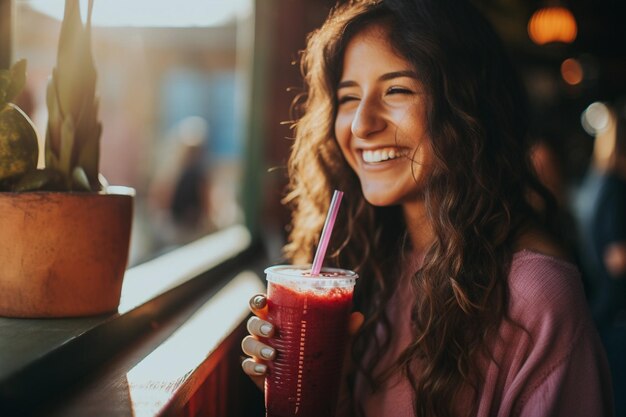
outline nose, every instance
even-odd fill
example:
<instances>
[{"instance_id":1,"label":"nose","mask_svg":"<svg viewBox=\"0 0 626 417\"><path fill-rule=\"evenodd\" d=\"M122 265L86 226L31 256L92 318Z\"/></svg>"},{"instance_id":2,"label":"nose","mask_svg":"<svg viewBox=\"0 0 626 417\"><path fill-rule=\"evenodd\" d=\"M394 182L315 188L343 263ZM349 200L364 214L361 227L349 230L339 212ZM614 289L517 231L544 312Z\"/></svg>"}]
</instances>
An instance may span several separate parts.
<instances>
[{"instance_id":1,"label":"nose","mask_svg":"<svg viewBox=\"0 0 626 417\"><path fill-rule=\"evenodd\" d=\"M360 102L353 119L351 127L352 134L356 137L365 139L375 133L383 130L387 124L382 116L381 109L375 98L363 98Z\"/></svg>"}]
</instances>

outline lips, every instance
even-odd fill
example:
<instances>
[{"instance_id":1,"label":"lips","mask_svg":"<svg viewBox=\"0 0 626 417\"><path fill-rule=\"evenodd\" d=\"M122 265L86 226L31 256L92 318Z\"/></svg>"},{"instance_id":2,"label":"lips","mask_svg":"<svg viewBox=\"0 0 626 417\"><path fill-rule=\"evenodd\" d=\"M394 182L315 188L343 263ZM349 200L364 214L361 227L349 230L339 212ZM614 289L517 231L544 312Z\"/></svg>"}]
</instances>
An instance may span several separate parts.
<instances>
[{"instance_id":1,"label":"lips","mask_svg":"<svg viewBox=\"0 0 626 417\"><path fill-rule=\"evenodd\" d=\"M395 159L406 156L408 151L404 149L396 147L381 147L383 148L362 150L361 154L362 158L365 163L378 163Z\"/></svg>"}]
</instances>

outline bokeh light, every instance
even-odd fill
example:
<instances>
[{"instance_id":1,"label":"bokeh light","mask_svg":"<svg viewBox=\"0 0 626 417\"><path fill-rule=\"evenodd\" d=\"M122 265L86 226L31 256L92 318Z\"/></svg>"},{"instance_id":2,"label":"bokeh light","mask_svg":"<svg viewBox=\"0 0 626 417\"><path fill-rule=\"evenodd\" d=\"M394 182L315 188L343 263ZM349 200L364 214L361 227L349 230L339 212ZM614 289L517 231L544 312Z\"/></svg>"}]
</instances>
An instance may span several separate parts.
<instances>
[{"instance_id":1,"label":"bokeh light","mask_svg":"<svg viewBox=\"0 0 626 417\"><path fill-rule=\"evenodd\" d=\"M548 7L540 9L534 13L529 21L527 30L530 37L533 42L539 45L543 45L552 42L572 43L576 39L577 31L577 26L576 21L573 15L567 8L558 6Z\"/></svg>"},{"instance_id":2,"label":"bokeh light","mask_svg":"<svg viewBox=\"0 0 626 417\"><path fill-rule=\"evenodd\" d=\"M577 59L573 58L568 58L563 61L560 68L562 79L568 84L573 86L579 84L583 81L584 75L583 68L581 64Z\"/></svg>"}]
</instances>

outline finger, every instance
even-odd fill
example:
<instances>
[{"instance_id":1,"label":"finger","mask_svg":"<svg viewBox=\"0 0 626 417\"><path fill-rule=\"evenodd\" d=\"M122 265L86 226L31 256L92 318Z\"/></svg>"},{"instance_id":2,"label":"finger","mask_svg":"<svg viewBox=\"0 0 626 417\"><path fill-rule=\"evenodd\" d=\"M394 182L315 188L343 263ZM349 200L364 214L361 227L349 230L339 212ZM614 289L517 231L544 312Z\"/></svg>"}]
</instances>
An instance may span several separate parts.
<instances>
[{"instance_id":1,"label":"finger","mask_svg":"<svg viewBox=\"0 0 626 417\"><path fill-rule=\"evenodd\" d=\"M267 371L267 366L263 364L256 362L250 358L246 358L242 363L242 368L244 372L248 375L253 382L260 390L264 390L264 384L265 378Z\"/></svg>"},{"instance_id":2,"label":"finger","mask_svg":"<svg viewBox=\"0 0 626 417\"><path fill-rule=\"evenodd\" d=\"M251 356L265 360L273 360L275 356L275 350L271 347L261 342L253 336L246 336L243 340L241 345L243 352L250 356Z\"/></svg>"},{"instance_id":3,"label":"finger","mask_svg":"<svg viewBox=\"0 0 626 417\"><path fill-rule=\"evenodd\" d=\"M362 313L358 312L353 312L350 317L349 321L349 325L348 327L350 336L351 335L355 335L362 325L364 321L364 316Z\"/></svg>"},{"instance_id":4,"label":"finger","mask_svg":"<svg viewBox=\"0 0 626 417\"><path fill-rule=\"evenodd\" d=\"M248 332L255 336L264 337L269 337L273 336L274 332L274 326L270 323L255 316L251 316L247 323L247 328Z\"/></svg>"},{"instance_id":5,"label":"finger","mask_svg":"<svg viewBox=\"0 0 626 417\"><path fill-rule=\"evenodd\" d=\"M256 294L250 298L250 303L251 308L253 311L258 310L259 310L265 307L267 303L267 299L265 294Z\"/></svg>"},{"instance_id":6,"label":"finger","mask_svg":"<svg viewBox=\"0 0 626 417\"><path fill-rule=\"evenodd\" d=\"M267 296L264 294L257 294L252 296L249 302L249 306L252 313L259 317L263 319L267 317Z\"/></svg>"},{"instance_id":7,"label":"finger","mask_svg":"<svg viewBox=\"0 0 626 417\"><path fill-rule=\"evenodd\" d=\"M243 370L247 375L252 376L264 376L267 371L267 365L257 362L251 358L248 358L243 361L241 365Z\"/></svg>"}]
</instances>

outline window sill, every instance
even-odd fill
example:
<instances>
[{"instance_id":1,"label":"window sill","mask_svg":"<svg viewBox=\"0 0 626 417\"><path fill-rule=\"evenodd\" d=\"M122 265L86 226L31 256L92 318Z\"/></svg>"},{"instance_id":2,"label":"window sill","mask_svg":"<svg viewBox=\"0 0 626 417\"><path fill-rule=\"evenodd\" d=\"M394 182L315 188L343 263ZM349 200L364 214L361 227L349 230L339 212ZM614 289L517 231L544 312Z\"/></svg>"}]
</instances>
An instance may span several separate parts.
<instances>
[{"instance_id":1,"label":"window sill","mask_svg":"<svg viewBox=\"0 0 626 417\"><path fill-rule=\"evenodd\" d=\"M191 386L200 384L207 373L211 357L227 339L237 332L248 313L247 302L249 296L264 289L258 270L261 252L245 228L238 226L214 234L127 271L124 280L121 302L117 313L103 316L69 319L22 319L0 318L0 415L40 414L62 415L157 416L178 403L180 407L191 395Z\"/></svg>"}]
</instances>

